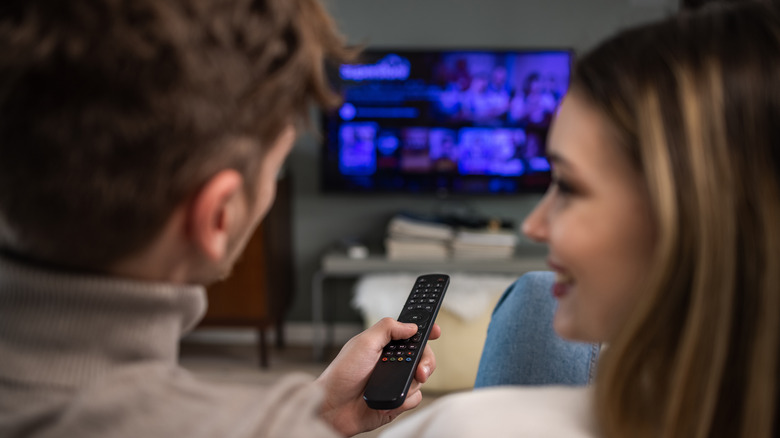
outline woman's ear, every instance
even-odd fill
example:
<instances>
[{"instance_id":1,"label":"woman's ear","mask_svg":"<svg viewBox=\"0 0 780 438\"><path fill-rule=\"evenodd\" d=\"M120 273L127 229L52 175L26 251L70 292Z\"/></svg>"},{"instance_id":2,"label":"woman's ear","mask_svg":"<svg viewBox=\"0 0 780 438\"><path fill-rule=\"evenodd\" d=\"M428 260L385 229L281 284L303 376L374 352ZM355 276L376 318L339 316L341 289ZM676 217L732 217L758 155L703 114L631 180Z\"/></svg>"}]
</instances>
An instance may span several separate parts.
<instances>
[{"instance_id":1,"label":"woman's ear","mask_svg":"<svg viewBox=\"0 0 780 438\"><path fill-rule=\"evenodd\" d=\"M191 203L187 220L189 238L196 248L209 259L218 262L226 256L231 236L237 233L234 228L244 222L242 216L246 216L246 206L243 201L243 177L236 170L228 169L219 172L211 177L196 194Z\"/></svg>"}]
</instances>

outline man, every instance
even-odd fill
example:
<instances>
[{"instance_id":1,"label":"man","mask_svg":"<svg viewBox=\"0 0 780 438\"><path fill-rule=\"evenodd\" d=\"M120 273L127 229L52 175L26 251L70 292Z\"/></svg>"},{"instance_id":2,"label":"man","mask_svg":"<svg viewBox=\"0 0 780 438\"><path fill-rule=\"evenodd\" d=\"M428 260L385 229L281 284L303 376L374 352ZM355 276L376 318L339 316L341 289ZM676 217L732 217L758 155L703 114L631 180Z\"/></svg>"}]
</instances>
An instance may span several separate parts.
<instances>
[{"instance_id":1,"label":"man","mask_svg":"<svg viewBox=\"0 0 780 438\"><path fill-rule=\"evenodd\" d=\"M350 341L319 379L292 375L269 390L202 383L176 365L179 336L195 325L205 310L204 285L226 275L273 200L277 173L292 146L296 130L312 100L326 107L335 101L322 72L323 60L341 61L349 56L325 11L313 0L11 0L0 5L0 366L0 436L115 437L198 436L241 437L269 436L300 437L351 435L380 426L420 402L419 384L427 379L436 365L431 351L426 352L405 405L393 411L372 411L363 402L361 392L385 342L413 336L417 326L386 319Z\"/></svg>"}]
</instances>

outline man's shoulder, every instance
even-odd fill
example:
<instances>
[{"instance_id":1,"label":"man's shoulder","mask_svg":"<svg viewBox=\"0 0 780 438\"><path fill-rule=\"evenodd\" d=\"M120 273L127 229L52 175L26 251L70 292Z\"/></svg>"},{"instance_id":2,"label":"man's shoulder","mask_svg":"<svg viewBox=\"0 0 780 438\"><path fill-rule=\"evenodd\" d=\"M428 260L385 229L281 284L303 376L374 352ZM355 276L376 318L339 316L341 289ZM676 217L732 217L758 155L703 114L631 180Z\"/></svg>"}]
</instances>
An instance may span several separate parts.
<instances>
[{"instance_id":1,"label":"man's shoulder","mask_svg":"<svg viewBox=\"0 0 780 438\"><path fill-rule=\"evenodd\" d=\"M179 367L151 362L122 367L78 389L57 406L58 412L50 412L43 436L118 437L218 436L227 437L272 436L264 431L294 428L316 431L328 431L317 416L321 396L319 387L312 384L313 377L301 374L287 376L270 386L249 383L239 385L203 379Z\"/></svg>"}]
</instances>

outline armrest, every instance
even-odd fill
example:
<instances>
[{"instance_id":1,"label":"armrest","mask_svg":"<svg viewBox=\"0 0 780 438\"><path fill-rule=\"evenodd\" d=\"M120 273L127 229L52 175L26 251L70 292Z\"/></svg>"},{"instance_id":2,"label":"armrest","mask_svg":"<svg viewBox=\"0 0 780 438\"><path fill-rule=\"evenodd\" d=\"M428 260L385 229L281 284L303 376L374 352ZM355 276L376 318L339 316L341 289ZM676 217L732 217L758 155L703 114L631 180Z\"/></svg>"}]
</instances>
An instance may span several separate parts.
<instances>
[{"instance_id":1,"label":"armrest","mask_svg":"<svg viewBox=\"0 0 780 438\"><path fill-rule=\"evenodd\" d=\"M488 331L475 382L475 388L502 385L586 385L591 381L600 349L598 344L579 343L563 340L553 331L552 322L556 302L551 293L551 289L554 282L554 274L550 272L531 272L520 277L506 290L494 309Z\"/></svg>"}]
</instances>

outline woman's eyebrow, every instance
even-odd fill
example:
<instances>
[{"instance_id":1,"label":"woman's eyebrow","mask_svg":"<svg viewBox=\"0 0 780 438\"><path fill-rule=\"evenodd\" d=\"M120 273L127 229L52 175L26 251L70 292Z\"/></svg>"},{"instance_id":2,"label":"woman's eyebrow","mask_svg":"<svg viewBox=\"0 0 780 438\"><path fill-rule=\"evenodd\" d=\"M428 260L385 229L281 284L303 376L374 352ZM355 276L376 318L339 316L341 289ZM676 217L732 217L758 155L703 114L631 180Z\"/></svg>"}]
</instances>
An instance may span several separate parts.
<instances>
[{"instance_id":1,"label":"woman's eyebrow","mask_svg":"<svg viewBox=\"0 0 780 438\"><path fill-rule=\"evenodd\" d=\"M555 152L549 152L545 154L547 159L551 164L558 166L564 165L562 166L566 166L570 163L569 162L566 158L559 154Z\"/></svg>"}]
</instances>

